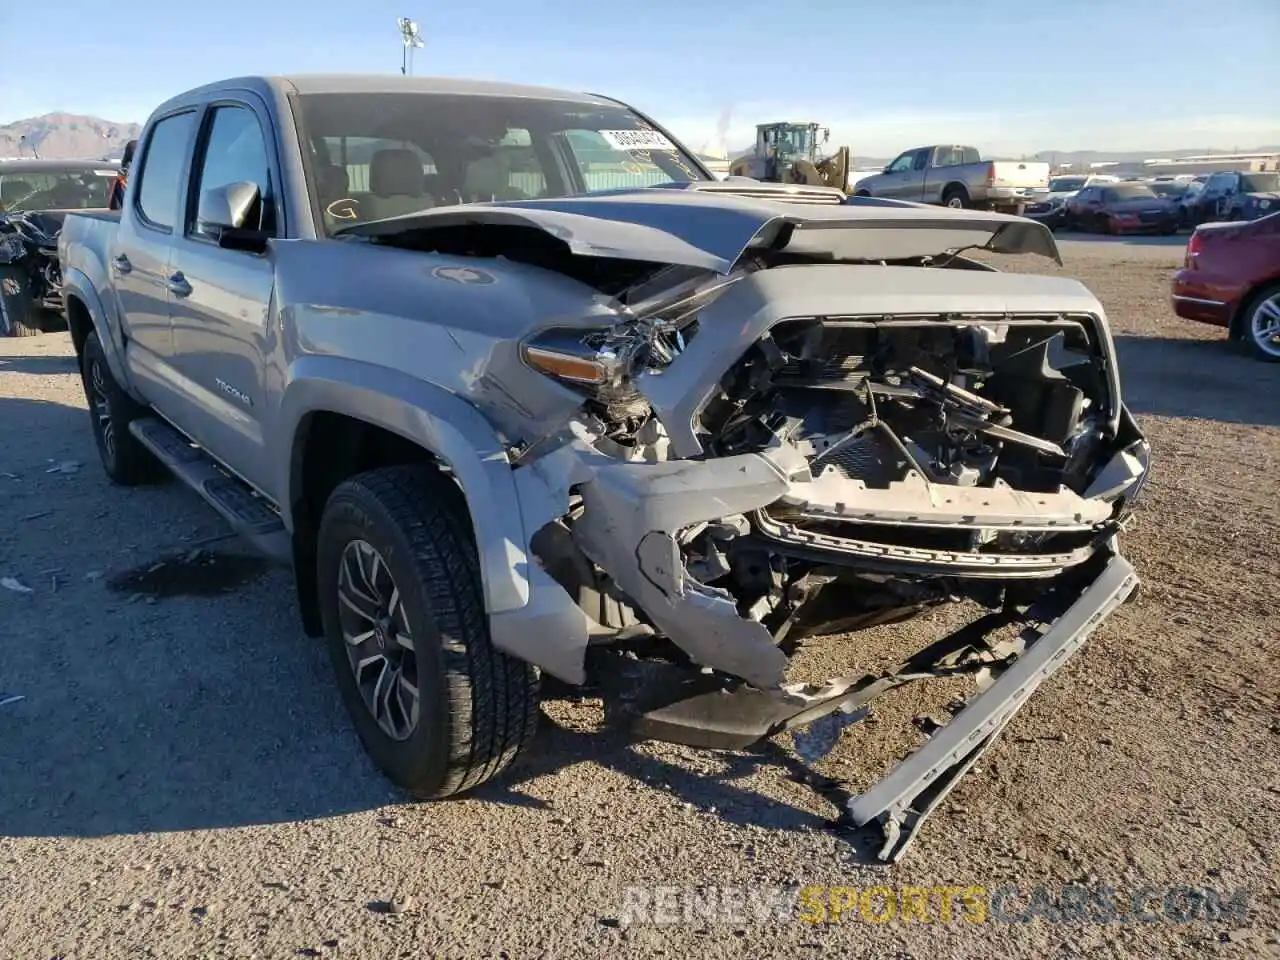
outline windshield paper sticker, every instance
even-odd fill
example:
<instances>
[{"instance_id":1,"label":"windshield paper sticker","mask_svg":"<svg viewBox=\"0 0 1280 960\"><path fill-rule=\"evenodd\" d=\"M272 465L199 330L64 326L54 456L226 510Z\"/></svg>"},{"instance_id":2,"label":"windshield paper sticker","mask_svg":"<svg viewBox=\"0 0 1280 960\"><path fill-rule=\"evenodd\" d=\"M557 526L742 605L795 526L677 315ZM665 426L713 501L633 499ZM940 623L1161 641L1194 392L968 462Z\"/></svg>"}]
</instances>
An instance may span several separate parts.
<instances>
[{"instance_id":1,"label":"windshield paper sticker","mask_svg":"<svg viewBox=\"0 0 1280 960\"><path fill-rule=\"evenodd\" d=\"M677 148L670 139L658 131L645 129L633 130L600 130L600 134L612 148L622 151L645 151L654 150L675 152Z\"/></svg>"}]
</instances>

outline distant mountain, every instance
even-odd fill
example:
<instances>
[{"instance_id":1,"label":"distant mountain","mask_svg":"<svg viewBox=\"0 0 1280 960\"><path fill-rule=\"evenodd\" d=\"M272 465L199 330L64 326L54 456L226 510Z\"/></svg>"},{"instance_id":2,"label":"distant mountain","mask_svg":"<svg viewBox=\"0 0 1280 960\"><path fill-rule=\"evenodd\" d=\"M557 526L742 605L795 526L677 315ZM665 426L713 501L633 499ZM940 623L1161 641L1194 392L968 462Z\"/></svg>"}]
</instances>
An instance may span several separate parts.
<instances>
[{"instance_id":1,"label":"distant mountain","mask_svg":"<svg viewBox=\"0 0 1280 960\"><path fill-rule=\"evenodd\" d=\"M1126 163L1141 162L1149 159L1245 153L1280 153L1280 146L1250 146L1231 150L1200 147L1187 147L1170 150L1114 151L1081 150L1073 151L1041 150L1029 157L1033 159L1051 160L1059 164L1069 163L1076 165L1107 161Z\"/></svg>"},{"instance_id":2,"label":"distant mountain","mask_svg":"<svg viewBox=\"0 0 1280 960\"><path fill-rule=\"evenodd\" d=\"M42 158L59 159L119 157L127 141L137 137L141 131L140 124L114 122L95 117L62 113L53 113L0 125L0 158L33 156L33 151Z\"/></svg>"}]
</instances>

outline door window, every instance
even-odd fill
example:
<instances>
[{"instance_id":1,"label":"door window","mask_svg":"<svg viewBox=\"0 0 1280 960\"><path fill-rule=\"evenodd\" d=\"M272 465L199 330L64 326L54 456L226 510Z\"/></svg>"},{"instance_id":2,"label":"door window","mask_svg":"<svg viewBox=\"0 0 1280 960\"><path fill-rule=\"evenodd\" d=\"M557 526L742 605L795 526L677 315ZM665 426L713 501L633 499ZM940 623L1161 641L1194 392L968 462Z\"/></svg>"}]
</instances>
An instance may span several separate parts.
<instances>
[{"instance_id":1,"label":"door window","mask_svg":"<svg viewBox=\"0 0 1280 960\"><path fill-rule=\"evenodd\" d=\"M912 169L916 171L922 171L926 169L931 154L931 150L926 148L915 152Z\"/></svg>"},{"instance_id":2,"label":"door window","mask_svg":"<svg viewBox=\"0 0 1280 960\"><path fill-rule=\"evenodd\" d=\"M189 111L161 119L155 124L147 141L140 169L136 175L136 209L146 223L154 227L170 231L178 219L178 208L183 170L188 152L196 113Z\"/></svg>"},{"instance_id":3,"label":"door window","mask_svg":"<svg viewBox=\"0 0 1280 960\"><path fill-rule=\"evenodd\" d=\"M257 209L250 212L246 228L264 230L274 237L276 225L265 139L255 114L245 106L217 106L213 111L202 156L189 216L188 233L193 236L211 240L217 239L197 222L195 217L199 200L207 191L239 182L248 182L257 185L261 199Z\"/></svg>"},{"instance_id":4,"label":"door window","mask_svg":"<svg viewBox=\"0 0 1280 960\"><path fill-rule=\"evenodd\" d=\"M914 153L910 152L902 155L893 161L887 172L892 173L897 173L906 172L912 169L915 157Z\"/></svg>"}]
</instances>

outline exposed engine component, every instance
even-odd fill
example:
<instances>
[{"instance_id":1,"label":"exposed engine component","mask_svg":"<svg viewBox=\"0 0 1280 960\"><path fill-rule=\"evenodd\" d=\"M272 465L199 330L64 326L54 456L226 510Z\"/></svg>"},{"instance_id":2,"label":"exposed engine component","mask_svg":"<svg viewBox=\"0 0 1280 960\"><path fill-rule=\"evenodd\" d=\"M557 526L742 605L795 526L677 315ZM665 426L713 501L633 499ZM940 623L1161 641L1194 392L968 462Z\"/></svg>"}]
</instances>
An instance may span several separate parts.
<instances>
[{"instance_id":1,"label":"exposed engine component","mask_svg":"<svg viewBox=\"0 0 1280 960\"><path fill-rule=\"evenodd\" d=\"M1064 485L1080 493L1087 481L1081 449L1094 442L1110 408L1103 375L1089 349L1088 318L1042 317L983 322L982 318L802 319L779 324L732 369L702 413L701 427L708 449L720 456L758 449L776 439L796 444L809 458L816 476L829 469L877 488L902 479L913 469L933 483L988 487L1000 479L1020 489L1054 492Z\"/></svg>"}]
</instances>

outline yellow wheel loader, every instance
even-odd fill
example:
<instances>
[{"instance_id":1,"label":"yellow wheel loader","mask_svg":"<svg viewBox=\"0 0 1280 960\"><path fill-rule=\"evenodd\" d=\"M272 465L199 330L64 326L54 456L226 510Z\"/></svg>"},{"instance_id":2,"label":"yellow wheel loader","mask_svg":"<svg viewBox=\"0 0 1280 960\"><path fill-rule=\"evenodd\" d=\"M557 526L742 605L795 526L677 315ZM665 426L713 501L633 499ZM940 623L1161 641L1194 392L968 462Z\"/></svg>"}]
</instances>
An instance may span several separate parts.
<instances>
[{"instance_id":1,"label":"yellow wheel loader","mask_svg":"<svg viewBox=\"0 0 1280 960\"><path fill-rule=\"evenodd\" d=\"M846 193L850 161L850 148L844 145L829 155L819 155L819 134L823 145L830 140L830 130L816 123L783 121L757 125L757 138L754 152L736 159L730 165L730 176L742 176L769 182L835 187Z\"/></svg>"}]
</instances>

